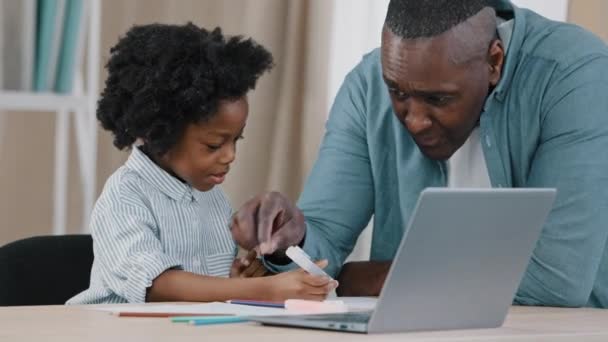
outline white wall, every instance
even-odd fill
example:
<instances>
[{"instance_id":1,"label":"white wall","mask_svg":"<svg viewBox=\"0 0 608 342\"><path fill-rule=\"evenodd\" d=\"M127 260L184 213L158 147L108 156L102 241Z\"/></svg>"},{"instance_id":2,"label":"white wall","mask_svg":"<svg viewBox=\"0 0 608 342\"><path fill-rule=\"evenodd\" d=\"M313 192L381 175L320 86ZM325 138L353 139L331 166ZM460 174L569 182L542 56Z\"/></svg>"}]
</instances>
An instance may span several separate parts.
<instances>
[{"instance_id":1,"label":"white wall","mask_svg":"<svg viewBox=\"0 0 608 342\"><path fill-rule=\"evenodd\" d=\"M328 76L330 106L345 76L361 59L364 54L379 46L381 32L389 0L334 0L334 7L332 24L329 68L330 72Z\"/></svg>"},{"instance_id":2,"label":"white wall","mask_svg":"<svg viewBox=\"0 0 608 342\"><path fill-rule=\"evenodd\" d=\"M550 19L555 20L562 21L566 21L567 17L568 5L568 0L512 0L513 3L519 7L526 8L530 9Z\"/></svg>"},{"instance_id":3,"label":"white wall","mask_svg":"<svg viewBox=\"0 0 608 342\"><path fill-rule=\"evenodd\" d=\"M334 6L331 36L330 58L329 63L328 85L329 106L333 103L335 96L345 76L361 59L363 55L380 45L380 35L388 6L389 0L334 0ZM512 0L517 6L531 9L553 20L565 21L567 17L568 0ZM370 251L372 227L371 222L361 235L349 260L368 260Z\"/></svg>"}]
</instances>

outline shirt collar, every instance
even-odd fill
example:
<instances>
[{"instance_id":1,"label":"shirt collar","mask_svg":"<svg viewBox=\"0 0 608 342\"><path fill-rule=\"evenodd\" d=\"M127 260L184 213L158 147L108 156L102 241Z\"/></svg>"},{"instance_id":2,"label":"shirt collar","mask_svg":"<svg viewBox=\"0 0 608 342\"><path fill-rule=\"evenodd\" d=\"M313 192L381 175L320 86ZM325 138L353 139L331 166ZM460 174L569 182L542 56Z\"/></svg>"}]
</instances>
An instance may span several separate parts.
<instances>
[{"instance_id":1,"label":"shirt collar","mask_svg":"<svg viewBox=\"0 0 608 342\"><path fill-rule=\"evenodd\" d=\"M497 28L497 32L498 36L502 42L504 49L505 56L506 56L513 31L514 19L507 20L501 19L503 18L498 18Z\"/></svg>"},{"instance_id":2,"label":"shirt collar","mask_svg":"<svg viewBox=\"0 0 608 342\"><path fill-rule=\"evenodd\" d=\"M187 200L191 201L193 199L192 188L189 184L184 183L173 176L159 166L154 162L136 145L132 150L131 154L126 163L125 166L139 174L145 181L166 195L177 201L183 200Z\"/></svg>"}]
</instances>

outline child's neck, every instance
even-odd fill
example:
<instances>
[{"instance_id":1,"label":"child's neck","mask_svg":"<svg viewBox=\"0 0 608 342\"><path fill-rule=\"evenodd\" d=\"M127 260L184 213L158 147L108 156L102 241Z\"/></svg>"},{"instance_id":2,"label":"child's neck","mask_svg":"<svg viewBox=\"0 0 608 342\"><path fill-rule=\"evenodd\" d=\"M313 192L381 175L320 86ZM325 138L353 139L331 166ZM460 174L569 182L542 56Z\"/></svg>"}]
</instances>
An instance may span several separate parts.
<instances>
[{"instance_id":1,"label":"child's neck","mask_svg":"<svg viewBox=\"0 0 608 342\"><path fill-rule=\"evenodd\" d=\"M187 182L176 174L172 169L164 165L164 163L152 153L148 149L147 145L143 144L144 145L139 146L140 151L141 151L152 161L158 166L161 168L173 177L185 184L187 184Z\"/></svg>"}]
</instances>

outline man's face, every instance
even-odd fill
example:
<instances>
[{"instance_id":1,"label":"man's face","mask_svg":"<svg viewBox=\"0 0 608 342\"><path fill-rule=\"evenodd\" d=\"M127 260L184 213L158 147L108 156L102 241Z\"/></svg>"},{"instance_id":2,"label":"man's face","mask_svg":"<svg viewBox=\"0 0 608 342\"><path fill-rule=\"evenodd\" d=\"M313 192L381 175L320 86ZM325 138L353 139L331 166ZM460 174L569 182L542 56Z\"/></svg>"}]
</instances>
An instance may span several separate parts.
<instances>
[{"instance_id":1,"label":"man's face","mask_svg":"<svg viewBox=\"0 0 608 342\"><path fill-rule=\"evenodd\" d=\"M463 145L478 121L490 87L496 84L500 77L500 64L497 72L492 66L487 53L483 53L464 57L468 52L459 51L449 32L432 38L404 39L395 35L385 27L382 34L381 60L383 76L389 91L394 111L400 121L409 132L421 151L428 157L435 160L445 160L451 157L454 152Z\"/></svg>"}]
</instances>

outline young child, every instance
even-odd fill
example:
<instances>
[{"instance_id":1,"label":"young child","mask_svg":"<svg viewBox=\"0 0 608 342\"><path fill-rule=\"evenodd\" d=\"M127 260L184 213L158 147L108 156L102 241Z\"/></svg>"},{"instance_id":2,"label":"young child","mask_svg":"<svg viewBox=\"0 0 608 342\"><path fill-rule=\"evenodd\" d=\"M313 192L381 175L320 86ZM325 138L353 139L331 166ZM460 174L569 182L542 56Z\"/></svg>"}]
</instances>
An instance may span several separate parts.
<instances>
[{"instance_id":1,"label":"young child","mask_svg":"<svg viewBox=\"0 0 608 342\"><path fill-rule=\"evenodd\" d=\"M235 262L237 248L228 229L232 210L228 200L218 185L223 182L235 158L237 141L242 138L248 114L247 92L253 89L259 77L272 67L272 56L268 51L250 39L239 37L224 37L220 29L208 31L191 24L180 26L155 24L133 27L112 49L107 67L109 74L98 107L97 116L103 127L113 133L115 146L120 149L133 148L130 157L108 180L92 214L91 225L95 255L91 276L90 288L69 300L67 304L80 304L159 301L220 301L237 298L242 299L278 300L290 298L323 299L338 284L325 278L310 275L300 270L267 277L247 278L260 270L245 270L256 254L249 253L249 261Z\"/></svg>"}]
</instances>

